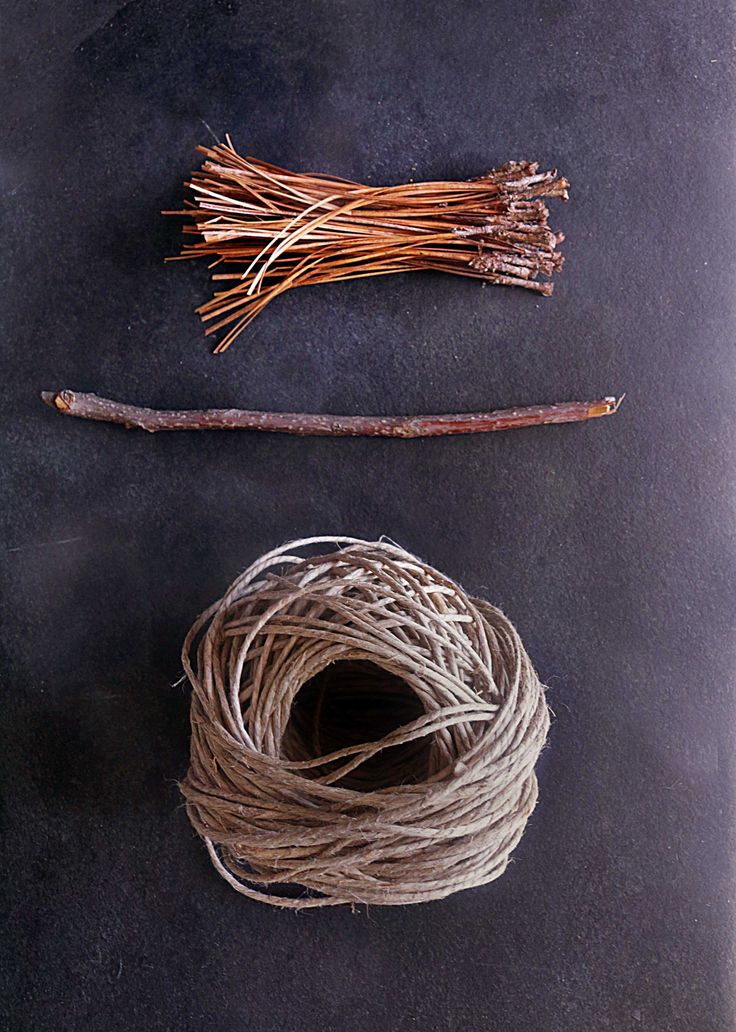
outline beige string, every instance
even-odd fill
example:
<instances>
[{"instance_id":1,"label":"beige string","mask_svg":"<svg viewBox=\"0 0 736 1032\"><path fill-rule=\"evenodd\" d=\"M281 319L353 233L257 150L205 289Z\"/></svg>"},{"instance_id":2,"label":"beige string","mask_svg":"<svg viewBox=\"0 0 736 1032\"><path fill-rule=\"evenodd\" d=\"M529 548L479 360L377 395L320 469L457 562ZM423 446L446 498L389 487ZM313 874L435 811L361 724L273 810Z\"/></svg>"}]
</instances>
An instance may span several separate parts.
<instances>
[{"instance_id":1,"label":"beige string","mask_svg":"<svg viewBox=\"0 0 736 1032\"><path fill-rule=\"evenodd\" d=\"M499 609L466 595L455 583L394 544L343 538L313 538L291 543L262 557L237 578L225 595L198 618L184 642L183 661L193 688L191 766L182 788L192 825L205 841L215 868L239 893L282 907L301 908L351 903L398 905L423 902L491 881L503 872L537 799L534 765L545 742L549 721L543 690L516 631ZM283 887L300 886L298 897Z\"/></svg>"}]
</instances>

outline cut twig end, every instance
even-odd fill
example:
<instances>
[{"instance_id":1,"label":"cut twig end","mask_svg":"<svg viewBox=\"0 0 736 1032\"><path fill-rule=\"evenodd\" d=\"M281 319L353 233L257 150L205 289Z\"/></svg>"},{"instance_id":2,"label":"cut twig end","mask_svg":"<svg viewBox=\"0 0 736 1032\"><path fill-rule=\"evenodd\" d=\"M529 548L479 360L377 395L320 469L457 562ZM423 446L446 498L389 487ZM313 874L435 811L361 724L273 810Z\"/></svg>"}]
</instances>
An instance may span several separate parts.
<instances>
[{"instance_id":1,"label":"cut twig end","mask_svg":"<svg viewBox=\"0 0 736 1032\"><path fill-rule=\"evenodd\" d=\"M42 391L40 395L45 404L54 409L61 412L67 412L71 407L73 400L73 394L69 391L54 392L48 391Z\"/></svg>"},{"instance_id":2,"label":"cut twig end","mask_svg":"<svg viewBox=\"0 0 736 1032\"><path fill-rule=\"evenodd\" d=\"M589 418L596 418L613 414L617 412L626 395L624 393L618 398L611 396L605 398L600 401L593 404L590 409Z\"/></svg>"}]
</instances>

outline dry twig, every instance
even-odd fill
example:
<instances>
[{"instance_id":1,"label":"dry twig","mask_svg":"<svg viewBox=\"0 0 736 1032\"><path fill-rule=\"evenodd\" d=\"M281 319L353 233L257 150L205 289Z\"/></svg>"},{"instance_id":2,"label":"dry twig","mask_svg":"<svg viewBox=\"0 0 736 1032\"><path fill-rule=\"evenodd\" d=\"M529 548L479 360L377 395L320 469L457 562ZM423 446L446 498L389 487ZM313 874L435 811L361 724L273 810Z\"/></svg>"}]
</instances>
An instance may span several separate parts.
<instances>
[{"instance_id":1,"label":"dry twig","mask_svg":"<svg viewBox=\"0 0 736 1032\"><path fill-rule=\"evenodd\" d=\"M588 402L569 402L476 413L418 416L353 416L249 411L240 409L158 410L121 403L92 394L63 390L59 392L41 392L42 400L60 413L85 419L115 423L152 432L167 430L207 430L240 429L277 432L306 436L367 436L409 438L478 433L549 424L583 421L615 413L623 399L610 397Z\"/></svg>"}]
</instances>

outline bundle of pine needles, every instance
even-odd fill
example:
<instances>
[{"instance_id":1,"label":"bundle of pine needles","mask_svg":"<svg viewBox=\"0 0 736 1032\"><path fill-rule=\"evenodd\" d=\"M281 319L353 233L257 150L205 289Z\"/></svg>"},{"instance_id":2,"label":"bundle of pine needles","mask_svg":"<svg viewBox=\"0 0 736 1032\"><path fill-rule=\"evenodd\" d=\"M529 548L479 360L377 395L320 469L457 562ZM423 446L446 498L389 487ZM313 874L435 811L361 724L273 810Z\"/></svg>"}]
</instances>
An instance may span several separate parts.
<instances>
[{"instance_id":1,"label":"bundle of pine needles","mask_svg":"<svg viewBox=\"0 0 736 1032\"><path fill-rule=\"evenodd\" d=\"M236 152L228 136L226 145L197 148L207 159L188 185L196 197L181 214L189 217L183 231L197 238L184 244L180 258L208 257L218 269L212 279L228 284L197 310L211 333L229 327L215 351L223 352L274 297L291 287L414 270L432 269L475 277L491 283L519 286L550 296L553 283L536 279L540 276L551 277L564 261L556 249L564 235L549 230L546 197L567 198L568 182L554 171L539 172L537 163L512 162L471 181L418 183L386 187L371 187L325 175L290 172Z\"/></svg>"}]
</instances>

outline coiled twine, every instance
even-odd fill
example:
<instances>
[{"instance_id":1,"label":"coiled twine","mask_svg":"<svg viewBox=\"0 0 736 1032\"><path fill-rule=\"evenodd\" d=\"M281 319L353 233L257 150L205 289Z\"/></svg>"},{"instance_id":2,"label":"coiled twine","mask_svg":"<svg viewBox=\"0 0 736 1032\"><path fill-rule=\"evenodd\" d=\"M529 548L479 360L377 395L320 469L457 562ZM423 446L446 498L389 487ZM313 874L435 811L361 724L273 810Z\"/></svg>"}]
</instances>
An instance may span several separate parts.
<instances>
[{"instance_id":1,"label":"coiled twine","mask_svg":"<svg viewBox=\"0 0 736 1032\"><path fill-rule=\"evenodd\" d=\"M310 538L277 548L251 565L197 621L184 642L183 661L193 688L191 766L182 788L191 822L205 842L216 870L239 892L260 901L296 909L348 903L395 905L424 902L491 881L504 871L538 797L534 767L550 723L543 690L515 629L500 611L484 601L468 597L458 585L394 544L343 538Z\"/></svg>"}]
</instances>

